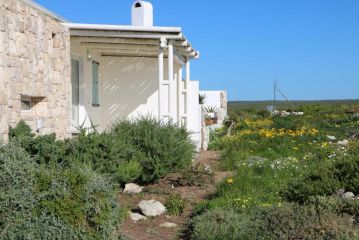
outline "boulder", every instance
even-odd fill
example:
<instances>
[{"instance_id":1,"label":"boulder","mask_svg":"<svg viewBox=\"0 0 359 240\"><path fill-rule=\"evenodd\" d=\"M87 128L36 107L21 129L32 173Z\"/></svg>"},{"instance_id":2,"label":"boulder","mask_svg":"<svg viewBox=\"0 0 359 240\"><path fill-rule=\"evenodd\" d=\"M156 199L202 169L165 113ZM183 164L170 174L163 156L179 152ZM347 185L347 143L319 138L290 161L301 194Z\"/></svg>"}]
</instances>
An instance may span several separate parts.
<instances>
[{"instance_id":1,"label":"boulder","mask_svg":"<svg viewBox=\"0 0 359 240\"><path fill-rule=\"evenodd\" d=\"M342 197L344 195L345 191L344 189L339 189L336 193L337 196Z\"/></svg>"},{"instance_id":2,"label":"boulder","mask_svg":"<svg viewBox=\"0 0 359 240\"><path fill-rule=\"evenodd\" d=\"M335 141L337 138L334 136L332 136L328 135L327 138L332 141Z\"/></svg>"},{"instance_id":3,"label":"boulder","mask_svg":"<svg viewBox=\"0 0 359 240\"><path fill-rule=\"evenodd\" d=\"M137 221L143 220L147 220L148 219L144 216L138 213L128 212L129 216L132 220L136 222Z\"/></svg>"},{"instance_id":4,"label":"boulder","mask_svg":"<svg viewBox=\"0 0 359 240\"><path fill-rule=\"evenodd\" d=\"M174 223L168 222L166 222L161 224L160 223L159 227L164 228L173 228L178 227L178 225Z\"/></svg>"},{"instance_id":5,"label":"boulder","mask_svg":"<svg viewBox=\"0 0 359 240\"><path fill-rule=\"evenodd\" d=\"M129 194L129 195L133 194L137 194L142 192L143 191L143 187L140 186L136 184L130 183L125 185L125 188L123 192L125 194Z\"/></svg>"},{"instance_id":6,"label":"boulder","mask_svg":"<svg viewBox=\"0 0 359 240\"><path fill-rule=\"evenodd\" d=\"M286 117L291 115L291 113L286 111L282 111L280 115L283 117Z\"/></svg>"},{"instance_id":7,"label":"boulder","mask_svg":"<svg viewBox=\"0 0 359 240\"><path fill-rule=\"evenodd\" d=\"M159 216L166 212L166 208L161 202L153 200L148 200L150 201L141 201L138 205L144 215L148 217L154 217Z\"/></svg>"},{"instance_id":8,"label":"boulder","mask_svg":"<svg viewBox=\"0 0 359 240\"><path fill-rule=\"evenodd\" d=\"M342 141L338 141L338 145L345 146L346 146L350 143L349 142L348 140L344 140Z\"/></svg>"},{"instance_id":9,"label":"boulder","mask_svg":"<svg viewBox=\"0 0 359 240\"><path fill-rule=\"evenodd\" d=\"M347 192L343 194L342 197L346 199L351 199L355 197L355 195L351 192Z\"/></svg>"}]
</instances>

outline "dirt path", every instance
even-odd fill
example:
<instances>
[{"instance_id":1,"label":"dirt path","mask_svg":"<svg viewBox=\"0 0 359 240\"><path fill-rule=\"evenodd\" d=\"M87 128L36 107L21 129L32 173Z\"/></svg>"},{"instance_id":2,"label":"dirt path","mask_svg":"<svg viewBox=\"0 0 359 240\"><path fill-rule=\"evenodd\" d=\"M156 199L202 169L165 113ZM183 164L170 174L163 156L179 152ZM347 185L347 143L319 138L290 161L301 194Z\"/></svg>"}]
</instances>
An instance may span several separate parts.
<instances>
[{"instance_id":1,"label":"dirt path","mask_svg":"<svg viewBox=\"0 0 359 240\"><path fill-rule=\"evenodd\" d=\"M215 185L231 174L230 173L217 171L217 167L219 156L218 152L208 151L202 151L199 155L198 159L195 163L196 174L191 177L185 177L181 174L172 174L161 180L157 183L152 185L146 186L141 194L132 196L128 196L123 194L119 194L118 199L123 207L134 210L137 208L137 204L142 200L157 200L165 204L167 197L173 193L180 193L182 198L186 199L188 203L184 213L180 216L175 216L165 215L144 221L135 222L130 219L125 220L122 225L120 230L122 234L129 237L134 240L167 240L178 239L178 234L183 227L190 216L195 206L199 203L204 200L215 191ZM175 228L161 228L159 225L166 222L170 222L179 225ZM211 170L213 174L208 174Z\"/></svg>"}]
</instances>

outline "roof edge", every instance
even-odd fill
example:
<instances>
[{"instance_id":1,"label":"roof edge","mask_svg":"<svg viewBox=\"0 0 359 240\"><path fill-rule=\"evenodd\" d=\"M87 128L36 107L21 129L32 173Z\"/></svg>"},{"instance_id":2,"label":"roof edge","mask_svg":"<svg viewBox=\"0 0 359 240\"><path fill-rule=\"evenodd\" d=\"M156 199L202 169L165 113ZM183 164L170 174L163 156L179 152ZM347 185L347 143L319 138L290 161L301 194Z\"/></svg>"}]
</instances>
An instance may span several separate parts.
<instances>
[{"instance_id":1,"label":"roof edge","mask_svg":"<svg viewBox=\"0 0 359 240\"><path fill-rule=\"evenodd\" d=\"M140 26L124 25L116 25L96 24L92 24L72 23L63 23L71 29L76 30L89 30L110 31L126 31L147 32L153 32L174 33L181 33L182 29L179 27L155 27L157 26L151 27Z\"/></svg>"},{"instance_id":2,"label":"roof edge","mask_svg":"<svg viewBox=\"0 0 359 240\"><path fill-rule=\"evenodd\" d=\"M69 23L70 22L66 19L58 15L44 7L35 2L31 0L19 0L26 4L42 13L60 22L67 23Z\"/></svg>"}]
</instances>

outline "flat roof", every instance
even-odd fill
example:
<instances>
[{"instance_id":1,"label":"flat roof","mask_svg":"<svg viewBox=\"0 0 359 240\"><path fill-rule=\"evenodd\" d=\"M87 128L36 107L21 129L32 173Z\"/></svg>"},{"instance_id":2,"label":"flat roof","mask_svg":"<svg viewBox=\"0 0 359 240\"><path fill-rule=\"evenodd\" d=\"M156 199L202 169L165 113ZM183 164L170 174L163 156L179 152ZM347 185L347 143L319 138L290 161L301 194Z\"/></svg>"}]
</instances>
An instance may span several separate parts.
<instances>
[{"instance_id":1,"label":"flat roof","mask_svg":"<svg viewBox=\"0 0 359 240\"><path fill-rule=\"evenodd\" d=\"M141 26L121 25L114 25L96 24L92 24L72 23L67 23L63 25L65 25L74 30L87 30L118 31L124 31L145 32L154 32L175 33L181 33L181 30L182 31L180 27L160 27L154 26L149 27Z\"/></svg>"}]
</instances>

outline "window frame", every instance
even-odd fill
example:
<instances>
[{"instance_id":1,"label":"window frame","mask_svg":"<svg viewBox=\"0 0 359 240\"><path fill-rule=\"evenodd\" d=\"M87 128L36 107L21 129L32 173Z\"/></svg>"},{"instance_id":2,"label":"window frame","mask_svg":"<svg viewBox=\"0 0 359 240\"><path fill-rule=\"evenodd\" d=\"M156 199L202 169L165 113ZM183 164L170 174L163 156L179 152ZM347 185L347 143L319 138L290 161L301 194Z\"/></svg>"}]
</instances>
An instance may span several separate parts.
<instances>
[{"instance_id":1,"label":"window frame","mask_svg":"<svg viewBox=\"0 0 359 240\"><path fill-rule=\"evenodd\" d=\"M20 99L20 106L21 112L30 113L32 112L33 104L32 98L28 96L24 96L22 95ZM29 109L23 109L23 104L22 104L23 102L27 102L31 103L29 105Z\"/></svg>"},{"instance_id":2,"label":"window frame","mask_svg":"<svg viewBox=\"0 0 359 240\"><path fill-rule=\"evenodd\" d=\"M100 107L100 83L99 85L100 79L99 80L100 74L100 63L97 61L92 61L91 66L92 64L92 106L95 107ZM95 70L94 66L97 66L97 73L96 78L97 76L97 82L96 82L95 81ZM95 83L96 83L96 87L95 89Z\"/></svg>"}]
</instances>

